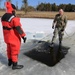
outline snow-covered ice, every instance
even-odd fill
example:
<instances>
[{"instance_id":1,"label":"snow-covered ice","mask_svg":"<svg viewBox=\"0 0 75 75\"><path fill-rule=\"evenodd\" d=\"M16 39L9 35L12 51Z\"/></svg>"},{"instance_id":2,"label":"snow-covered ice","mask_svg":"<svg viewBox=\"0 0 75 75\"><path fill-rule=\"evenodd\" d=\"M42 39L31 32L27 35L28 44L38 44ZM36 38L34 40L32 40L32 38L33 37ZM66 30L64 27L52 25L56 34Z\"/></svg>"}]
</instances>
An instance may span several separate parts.
<instances>
[{"instance_id":1,"label":"snow-covered ice","mask_svg":"<svg viewBox=\"0 0 75 75\"><path fill-rule=\"evenodd\" d=\"M50 34L52 38L53 32L52 25L53 19L47 19L33 18L21 18L21 22L23 30L26 32L28 40L29 39L31 39L42 38L48 35L49 34ZM75 31L75 20L68 20L67 26L66 29L66 33L69 34L73 34ZM0 23L0 31L1 29L0 34L0 39L3 39L2 28L1 21Z\"/></svg>"},{"instance_id":2,"label":"snow-covered ice","mask_svg":"<svg viewBox=\"0 0 75 75\"><path fill-rule=\"evenodd\" d=\"M47 75L45 74L50 75L75 75L75 50L74 52L75 47L74 43L75 39L74 41L75 36L72 37L72 39L68 38L65 41L65 39L63 40L65 45L66 45L67 43L70 48L71 46L70 51L64 60L63 59L60 63L53 67L49 67L39 62L29 58L26 56L24 56L22 52L24 52L28 49L27 48L31 49L33 45L33 43L29 41L28 43L24 44L22 44L20 57L20 61L19 62L23 64L24 64L25 67L23 67L25 68L19 71L15 70L17 71L12 71L9 67L5 66L7 65L6 54L6 46L3 40L2 26L0 21L0 75L22 75L20 74L25 75L25 74L28 75ZM43 19L37 18L39 19L35 18L21 18L21 22L23 30L26 32L28 40L29 39L40 39L44 37L46 38L47 35L50 35L51 38L48 39L51 39L52 38L53 32L52 25L53 19ZM65 31L66 31L65 36L63 37L67 37L69 35L70 36L75 33L75 20L68 20L67 26ZM67 32L68 35L66 35ZM26 48L25 46L26 44Z\"/></svg>"},{"instance_id":3,"label":"snow-covered ice","mask_svg":"<svg viewBox=\"0 0 75 75\"><path fill-rule=\"evenodd\" d=\"M22 27L24 31L26 32L28 41L29 39L42 39L44 37L46 38L46 36L48 36L49 34L50 38L47 39L50 40L52 38L52 35L53 35L52 22L53 22L53 19L40 19L40 18L21 18L20 22L21 21ZM65 36L71 35L70 36L75 33L75 20L68 20L67 26L65 32L67 32L65 33ZM6 46L3 39L3 31L2 31L2 26L0 21L0 46L1 46L0 49L3 50ZM68 33L66 34L66 33ZM69 34L67 35L67 34Z\"/></svg>"},{"instance_id":4,"label":"snow-covered ice","mask_svg":"<svg viewBox=\"0 0 75 75\"><path fill-rule=\"evenodd\" d=\"M24 30L27 34L27 36L30 36L31 34L31 37L27 37L30 39L35 38L36 39L37 38L36 35L37 36L41 34L43 36L38 37L41 38L44 37L49 34L50 34L52 38L53 32L52 25L53 19L44 19L30 18L21 18L21 20L22 26ZM65 30L68 35L71 34L73 34L75 31L75 20L68 20L68 21L67 25L66 30ZM34 38L33 35L35 36L35 37Z\"/></svg>"}]
</instances>

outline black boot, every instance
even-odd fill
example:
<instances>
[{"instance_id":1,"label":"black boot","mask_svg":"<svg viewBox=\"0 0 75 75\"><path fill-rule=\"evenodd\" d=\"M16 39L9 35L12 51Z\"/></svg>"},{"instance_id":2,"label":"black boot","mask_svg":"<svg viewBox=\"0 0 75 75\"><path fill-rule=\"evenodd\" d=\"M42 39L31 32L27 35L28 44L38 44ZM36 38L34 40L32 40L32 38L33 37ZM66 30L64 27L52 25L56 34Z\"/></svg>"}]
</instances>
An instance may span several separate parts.
<instances>
[{"instance_id":1,"label":"black boot","mask_svg":"<svg viewBox=\"0 0 75 75\"><path fill-rule=\"evenodd\" d=\"M13 62L12 70L13 68L13 70L17 69L21 69L25 66L21 65L18 65L17 62Z\"/></svg>"},{"instance_id":2,"label":"black boot","mask_svg":"<svg viewBox=\"0 0 75 75\"><path fill-rule=\"evenodd\" d=\"M8 59L8 66L11 66L12 64L12 59Z\"/></svg>"}]
</instances>

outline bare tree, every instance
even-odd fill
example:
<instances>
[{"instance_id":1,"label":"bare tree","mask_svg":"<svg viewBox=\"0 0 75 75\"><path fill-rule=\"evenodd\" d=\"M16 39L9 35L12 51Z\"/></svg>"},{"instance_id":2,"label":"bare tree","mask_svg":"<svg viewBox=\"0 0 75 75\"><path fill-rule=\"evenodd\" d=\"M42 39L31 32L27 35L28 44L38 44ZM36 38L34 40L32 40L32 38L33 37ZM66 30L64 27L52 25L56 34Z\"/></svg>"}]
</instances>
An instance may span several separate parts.
<instances>
[{"instance_id":1,"label":"bare tree","mask_svg":"<svg viewBox=\"0 0 75 75\"><path fill-rule=\"evenodd\" d=\"M13 0L5 0L11 2Z\"/></svg>"},{"instance_id":2,"label":"bare tree","mask_svg":"<svg viewBox=\"0 0 75 75\"><path fill-rule=\"evenodd\" d=\"M2 0L0 0L0 10L1 8L1 4Z\"/></svg>"},{"instance_id":3,"label":"bare tree","mask_svg":"<svg viewBox=\"0 0 75 75\"><path fill-rule=\"evenodd\" d=\"M23 0L24 8L25 14L27 14L27 13L28 9L27 11L28 7L28 3L27 0Z\"/></svg>"},{"instance_id":4,"label":"bare tree","mask_svg":"<svg viewBox=\"0 0 75 75\"><path fill-rule=\"evenodd\" d=\"M16 1L16 7L18 11L18 1Z\"/></svg>"}]
</instances>

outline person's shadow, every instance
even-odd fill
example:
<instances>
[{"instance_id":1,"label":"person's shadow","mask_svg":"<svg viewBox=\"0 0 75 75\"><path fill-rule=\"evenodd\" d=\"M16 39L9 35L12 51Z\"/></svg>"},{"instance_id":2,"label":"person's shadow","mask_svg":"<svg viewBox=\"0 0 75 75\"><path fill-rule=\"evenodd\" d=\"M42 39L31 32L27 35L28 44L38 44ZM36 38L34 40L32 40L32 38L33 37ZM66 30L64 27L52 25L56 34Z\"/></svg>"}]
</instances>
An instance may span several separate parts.
<instances>
[{"instance_id":1,"label":"person's shadow","mask_svg":"<svg viewBox=\"0 0 75 75\"><path fill-rule=\"evenodd\" d=\"M0 63L2 63L2 64L7 66L7 58L4 56L2 56L4 55L0 53Z\"/></svg>"},{"instance_id":2,"label":"person's shadow","mask_svg":"<svg viewBox=\"0 0 75 75\"><path fill-rule=\"evenodd\" d=\"M61 50L63 51L60 51L59 46L58 44L55 44L54 47L50 47L50 43L43 41L41 41L39 45L31 50L29 50L29 51L24 53L24 55L25 55L35 60L45 64L49 66L53 66L57 64L61 59L63 59L68 52L68 50L71 48L63 46L62 46Z\"/></svg>"}]
</instances>

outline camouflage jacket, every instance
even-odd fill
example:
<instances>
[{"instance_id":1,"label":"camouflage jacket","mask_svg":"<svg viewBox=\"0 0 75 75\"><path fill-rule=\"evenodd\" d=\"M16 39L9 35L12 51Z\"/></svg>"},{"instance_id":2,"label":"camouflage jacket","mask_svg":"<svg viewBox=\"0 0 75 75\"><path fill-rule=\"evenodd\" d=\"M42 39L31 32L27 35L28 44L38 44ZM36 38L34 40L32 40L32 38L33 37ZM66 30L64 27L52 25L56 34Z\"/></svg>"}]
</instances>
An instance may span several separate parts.
<instances>
[{"instance_id":1,"label":"camouflage jacket","mask_svg":"<svg viewBox=\"0 0 75 75\"><path fill-rule=\"evenodd\" d=\"M67 23L67 19L65 15L62 15L62 16L59 14L58 14L55 16L54 23L56 23L56 26L54 26L58 28L59 27L63 28L61 27L65 28Z\"/></svg>"}]
</instances>

